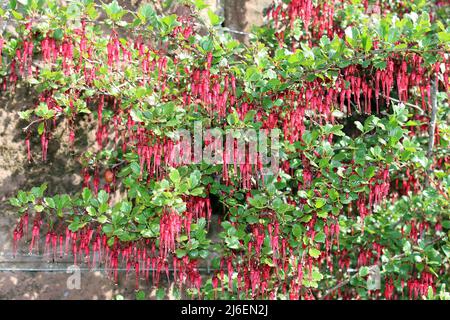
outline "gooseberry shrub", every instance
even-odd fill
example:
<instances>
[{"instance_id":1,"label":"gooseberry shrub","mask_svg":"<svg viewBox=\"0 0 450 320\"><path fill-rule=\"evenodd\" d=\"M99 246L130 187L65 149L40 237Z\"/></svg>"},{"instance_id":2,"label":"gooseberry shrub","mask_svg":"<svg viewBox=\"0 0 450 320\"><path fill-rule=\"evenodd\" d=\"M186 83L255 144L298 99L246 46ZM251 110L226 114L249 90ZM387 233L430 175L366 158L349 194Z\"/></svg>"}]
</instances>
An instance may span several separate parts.
<instances>
[{"instance_id":1,"label":"gooseberry shrub","mask_svg":"<svg viewBox=\"0 0 450 320\"><path fill-rule=\"evenodd\" d=\"M15 252L24 244L30 254L44 253L56 260L70 255L77 264L104 268L113 281L118 281L118 269L125 266L127 276L134 273L137 291L142 281L149 281L164 293L162 278L174 283L180 295L201 299L448 299L449 278L449 112L448 87L450 35L448 5L445 1L389 1L305 0L275 1L265 12L265 25L253 28L248 44L239 42L220 27L221 19L200 1L182 1L173 12L163 12L151 4L143 4L135 11L125 10L115 1L99 5L91 0L73 0L62 6L51 0L10 1L0 15L15 26L14 30L6 29L0 40L2 94L14 95L17 86L27 86L36 94L35 104L17 115L29 123L24 131L24 149L30 162L45 165L56 127L64 126L69 146L80 141L75 132L83 119L96 123L95 143L76 155L83 164L81 187L71 194L48 195L45 184L20 192L9 201L18 211L19 219L13 235ZM191 141L180 137L182 132L195 134L195 125L222 133L240 129L279 135L279 140L270 140L271 159L279 165L267 173L260 148L253 163L237 140L252 139L235 134L223 151L222 140L207 132L200 140L201 149L209 149L219 160L211 162L192 156ZM31 154L30 142L33 135L40 137L41 154ZM113 195L121 190L125 195L119 198Z\"/></svg>"}]
</instances>

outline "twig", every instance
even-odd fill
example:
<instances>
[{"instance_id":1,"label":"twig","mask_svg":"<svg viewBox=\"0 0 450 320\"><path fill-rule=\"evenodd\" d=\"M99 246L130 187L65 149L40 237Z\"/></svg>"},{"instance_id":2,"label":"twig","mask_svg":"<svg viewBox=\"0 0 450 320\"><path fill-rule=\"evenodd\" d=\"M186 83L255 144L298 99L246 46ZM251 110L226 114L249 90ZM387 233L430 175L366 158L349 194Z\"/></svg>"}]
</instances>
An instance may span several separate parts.
<instances>
[{"instance_id":1,"label":"twig","mask_svg":"<svg viewBox=\"0 0 450 320\"><path fill-rule=\"evenodd\" d=\"M50 120L49 119L39 118L37 119L36 119L30 122L26 127L25 127L21 129L25 132L28 131L29 128L33 125L37 123L39 123L46 120ZM62 114L63 113L59 113L54 116L56 118L57 118L61 116Z\"/></svg>"},{"instance_id":2,"label":"twig","mask_svg":"<svg viewBox=\"0 0 450 320\"><path fill-rule=\"evenodd\" d=\"M116 163L110 167L112 168L110 169L114 169L119 166L125 163L127 161L125 160L121 160L120 162Z\"/></svg>"},{"instance_id":3,"label":"twig","mask_svg":"<svg viewBox=\"0 0 450 320\"><path fill-rule=\"evenodd\" d=\"M335 291L349 283L351 279L355 277L358 274L356 274L351 277L341 282L335 286L327 290L325 293L320 299L323 299L330 294Z\"/></svg>"},{"instance_id":4,"label":"twig","mask_svg":"<svg viewBox=\"0 0 450 320\"><path fill-rule=\"evenodd\" d=\"M437 191L438 191L448 202L449 198L444 192L441 187L438 183L433 180L435 179L430 178L430 180L434 185Z\"/></svg>"},{"instance_id":5,"label":"twig","mask_svg":"<svg viewBox=\"0 0 450 320\"><path fill-rule=\"evenodd\" d=\"M25 132L28 131L29 128L33 125L37 123L39 123L45 120L46 119L40 118L35 120L34 120L27 125L27 126L23 128L21 129Z\"/></svg>"},{"instance_id":6,"label":"twig","mask_svg":"<svg viewBox=\"0 0 450 320\"><path fill-rule=\"evenodd\" d=\"M343 281L342 281L333 287L327 290L324 294L320 299L323 299L330 294L336 290L344 286L350 282L353 279L359 275L359 267L355 272L355 274ZM402 253L391 258L388 262L391 262L395 260L401 259L407 256L407 254L406 253ZM438 242L444 238L444 236L441 236L441 237L434 239L431 241L425 244L425 247L429 245L431 245L437 242ZM369 267L369 274L374 268L378 265L373 265Z\"/></svg>"},{"instance_id":7,"label":"twig","mask_svg":"<svg viewBox=\"0 0 450 320\"><path fill-rule=\"evenodd\" d=\"M415 108L420 111L421 115L423 112L422 108L417 105L406 102L404 102L395 98L391 97L389 97L389 100L391 100L395 102L405 104L403 105L409 106ZM388 99L386 95L380 93L381 96L387 99Z\"/></svg>"},{"instance_id":8,"label":"twig","mask_svg":"<svg viewBox=\"0 0 450 320\"><path fill-rule=\"evenodd\" d=\"M437 84L438 80L436 75L431 83L431 99L430 103L431 105L431 112L429 128L429 135L427 155L427 159L432 160L433 158L433 151L435 136L436 121L437 109ZM429 187L430 176L432 172L431 162L426 172L425 181L425 187Z\"/></svg>"}]
</instances>

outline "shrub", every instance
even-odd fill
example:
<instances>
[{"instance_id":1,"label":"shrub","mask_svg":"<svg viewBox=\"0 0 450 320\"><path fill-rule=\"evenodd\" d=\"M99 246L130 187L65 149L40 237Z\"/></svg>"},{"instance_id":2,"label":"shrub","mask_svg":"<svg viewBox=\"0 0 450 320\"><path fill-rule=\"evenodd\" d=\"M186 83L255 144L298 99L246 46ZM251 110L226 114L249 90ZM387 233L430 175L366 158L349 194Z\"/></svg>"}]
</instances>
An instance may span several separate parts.
<instances>
[{"instance_id":1,"label":"shrub","mask_svg":"<svg viewBox=\"0 0 450 320\"><path fill-rule=\"evenodd\" d=\"M252 31L249 45L237 42L219 26L222 19L209 10L207 22L199 12L205 9L202 1L184 2L178 15L159 12L151 4L143 4L136 12L123 9L116 1L98 6L92 0L75 0L63 7L50 0L11 1L0 13L16 25L15 33L5 32L1 40L3 89L12 93L19 82L33 89L37 96L36 104L18 115L27 121L24 147L30 161L45 164L48 145L57 126L66 126L68 144L77 143L76 128L81 119L88 117L97 123L96 143L79 156L83 163L83 187L70 195L45 195L46 184L9 199L21 215L14 233L15 246L30 240L29 253L38 253L41 237L45 252L53 253L54 259L71 253L75 262L104 267L116 282L121 260L129 273L134 271L137 289L144 278L158 286L161 275L175 282L180 292L204 299L232 298L245 299L391 299L446 298L449 279L449 227L448 86L450 34L447 3L437 1L404 3L400 1L378 7L365 1L276 1L266 12L267 24ZM30 135L39 134L43 153L40 159L30 151ZM117 190L126 191L126 197L115 201L110 195ZM210 224L220 224L218 237L211 237ZM212 274L202 274L202 266L210 262Z\"/></svg>"}]
</instances>

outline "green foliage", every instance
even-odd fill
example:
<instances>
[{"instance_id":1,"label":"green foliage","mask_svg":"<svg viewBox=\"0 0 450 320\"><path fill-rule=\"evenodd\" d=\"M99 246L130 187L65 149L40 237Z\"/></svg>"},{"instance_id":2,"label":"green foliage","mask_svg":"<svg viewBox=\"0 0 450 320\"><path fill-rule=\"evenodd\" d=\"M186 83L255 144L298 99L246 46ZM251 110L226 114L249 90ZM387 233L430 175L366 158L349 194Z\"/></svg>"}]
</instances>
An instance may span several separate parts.
<instances>
[{"instance_id":1,"label":"green foliage","mask_svg":"<svg viewBox=\"0 0 450 320\"><path fill-rule=\"evenodd\" d=\"M46 183L9 199L20 215L19 228L25 217L32 216L56 233L63 223L73 234L82 235L87 230L106 236L109 251L133 247L154 252L151 257L181 268L185 275L182 286L185 293L207 299L287 298L380 298L373 284L367 285L376 264L380 268L383 298L405 298L448 299L449 271L449 140L447 93L450 43L448 20L439 8L436 19L430 19L430 3L414 1L379 14L370 14L360 1L337 2L328 31L320 30L319 16L308 26L306 19L286 17L282 39L273 16L262 28L255 28L248 46L220 31L221 18L208 9L205 13L210 22L200 33L198 27L204 23L198 12L206 8L204 1L185 1L193 7L189 16L162 13L150 4L142 4L136 12L123 9L117 1L99 5L90 0L72 1L68 6L57 6L53 1L12 2L0 14L15 20L17 34L4 33L0 75L13 87L14 77L35 91L41 102L19 113L20 118L28 122L27 135L38 133L44 152L56 126L66 122L72 133L79 121L89 115L97 124L97 150L80 155L86 186L68 195L45 195ZM173 162L174 153L189 152L173 148L182 131L192 133L198 123L222 133L232 129L272 130L281 136L280 142L271 142L272 151L278 150L280 168L266 176L254 165L249 168L231 161L225 164L200 161ZM438 107L436 143L429 153L428 116L434 93ZM209 262L214 274L203 281L196 268ZM409 295L415 282L422 281L427 293ZM211 237L210 226L221 214L218 234ZM438 82L435 94L427 85L435 75ZM157 289L156 299L166 298L165 288ZM54 58L48 42L60 48ZM119 200L111 194L117 189L125 194ZM27 24L29 17L42 17L42 21ZM24 48L32 42L34 47L23 57ZM333 289L343 282L341 297ZM138 291L135 299L145 299L144 292ZM285 11L291 2L278 2ZM40 70L24 70L36 63ZM241 132L233 132L235 140L243 137ZM216 288L215 280L228 289ZM260 281L248 277L258 273ZM251 286L242 287L242 279Z\"/></svg>"}]
</instances>

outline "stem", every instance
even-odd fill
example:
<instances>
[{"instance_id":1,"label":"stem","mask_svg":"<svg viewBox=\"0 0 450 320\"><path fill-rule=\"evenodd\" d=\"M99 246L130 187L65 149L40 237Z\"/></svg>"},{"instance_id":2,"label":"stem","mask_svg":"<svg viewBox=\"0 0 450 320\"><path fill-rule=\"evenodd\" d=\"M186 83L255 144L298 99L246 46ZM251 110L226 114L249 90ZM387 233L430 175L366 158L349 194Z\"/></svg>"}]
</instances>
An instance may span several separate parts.
<instances>
[{"instance_id":1,"label":"stem","mask_svg":"<svg viewBox=\"0 0 450 320\"><path fill-rule=\"evenodd\" d=\"M359 275L359 267L355 272L355 274L345 280L342 281L333 287L327 290L321 298L322 300L327 296L336 290L344 286L350 282L351 280ZM406 252L392 257L386 264L393 261L401 259L407 256ZM426 243L424 247L434 244L438 242L444 238L444 236L437 238L430 241ZM376 265L371 265L373 266L369 266L369 274L374 268L378 266Z\"/></svg>"},{"instance_id":2,"label":"stem","mask_svg":"<svg viewBox=\"0 0 450 320\"><path fill-rule=\"evenodd\" d=\"M114 169L117 167L121 166L122 164L126 163L126 160L121 160L121 161L112 165L111 168Z\"/></svg>"},{"instance_id":3,"label":"stem","mask_svg":"<svg viewBox=\"0 0 450 320\"><path fill-rule=\"evenodd\" d=\"M30 122L26 127L22 128L23 131L26 132L30 129L31 126L37 123L39 123L43 121L49 120L51 119L39 118L37 119L36 119ZM59 113L54 116L57 118L59 118L62 114L63 113Z\"/></svg>"},{"instance_id":4,"label":"stem","mask_svg":"<svg viewBox=\"0 0 450 320\"><path fill-rule=\"evenodd\" d=\"M45 120L46 119L40 118L35 120L34 120L27 125L27 126L23 128L21 129L25 132L28 131L29 128L33 125L37 123L39 123Z\"/></svg>"},{"instance_id":5,"label":"stem","mask_svg":"<svg viewBox=\"0 0 450 320\"><path fill-rule=\"evenodd\" d=\"M358 273L356 273L356 274L345 280L339 283L335 286L327 290L324 295L320 298L322 300L327 296L336 290L344 286L349 283L351 279L352 279L358 275Z\"/></svg>"},{"instance_id":6,"label":"stem","mask_svg":"<svg viewBox=\"0 0 450 320\"><path fill-rule=\"evenodd\" d=\"M429 137L428 142L427 159L432 160L433 158L433 151L435 136L436 123L437 107L437 84L438 80L436 75L431 83L431 102L430 100L431 108L431 112L429 128ZM429 187L430 176L433 171L431 167L432 161L431 161L426 172L425 181L425 187Z\"/></svg>"},{"instance_id":7,"label":"stem","mask_svg":"<svg viewBox=\"0 0 450 320\"><path fill-rule=\"evenodd\" d=\"M404 104L404 105L412 107L416 109L422 114L423 112L422 108L417 105L406 102L404 102L395 98L391 97L389 97L389 99L395 102ZM380 96L387 98L387 96L381 93L380 92Z\"/></svg>"}]
</instances>

